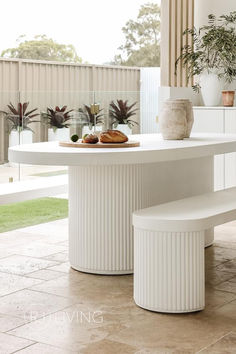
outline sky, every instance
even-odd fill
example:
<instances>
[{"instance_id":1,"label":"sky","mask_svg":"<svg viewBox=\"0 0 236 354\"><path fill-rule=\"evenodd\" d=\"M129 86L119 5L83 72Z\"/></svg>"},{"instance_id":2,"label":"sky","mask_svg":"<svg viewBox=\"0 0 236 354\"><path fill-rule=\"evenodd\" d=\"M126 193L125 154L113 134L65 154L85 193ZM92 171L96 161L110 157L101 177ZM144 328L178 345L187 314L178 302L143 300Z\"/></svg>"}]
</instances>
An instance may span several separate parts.
<instances>
[{"instance_id":1,"label":"sky","mask_svg":"<svg viewBox=\"0 0 236 354\"><path fill-rule=\"evenodd\" d=\"M0 46L0 52L4 49L17 46L16 39L21 35L25 34L29 40L35 35L44 34L60 43L67 44L73 44L82 60L90 63L99 64L110 62L118 52L117 48L124 43L124 37L121 29L129 19L135 19L138 13L140 6L149 0L90 0L0 0L1 4L1 12L0 31L1 35ZM160 0L149 1L151 2L160 3Z\"/></svg>"}]
</instances>

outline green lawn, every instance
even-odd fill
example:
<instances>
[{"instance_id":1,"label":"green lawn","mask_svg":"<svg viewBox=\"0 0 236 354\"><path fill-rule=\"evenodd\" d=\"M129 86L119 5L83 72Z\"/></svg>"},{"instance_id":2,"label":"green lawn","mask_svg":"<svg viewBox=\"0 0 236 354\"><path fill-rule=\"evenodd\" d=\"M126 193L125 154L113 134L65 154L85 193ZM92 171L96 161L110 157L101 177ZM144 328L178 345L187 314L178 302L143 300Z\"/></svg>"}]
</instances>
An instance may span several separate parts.
<instances>
[{"instance_id":1,"label":"green lawn","mask_svg":"<svg viewBox=\"0 0 236 354\"><path fill-rule=\"evenodd\" d=\"M64 199L56 198L43 198L39 199L0 206L0 233L28 226L34 225L51 221L68 217L68 200Z\"/></svg>"}]
</instances>

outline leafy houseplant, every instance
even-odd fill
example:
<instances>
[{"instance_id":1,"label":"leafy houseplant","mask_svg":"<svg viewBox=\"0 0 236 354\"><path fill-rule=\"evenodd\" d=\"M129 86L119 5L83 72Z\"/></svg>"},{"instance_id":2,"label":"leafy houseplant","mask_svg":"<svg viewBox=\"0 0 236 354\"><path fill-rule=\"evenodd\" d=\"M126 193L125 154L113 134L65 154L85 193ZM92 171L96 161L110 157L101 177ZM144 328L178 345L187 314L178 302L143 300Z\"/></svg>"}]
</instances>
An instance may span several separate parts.
<instances>
[{"instance_id":1,"label":"leafy houseplant","mask_svg":"<svg viewBox=\"0 0 236 354\"><path fill-rule=\"evenodd\" d=\"M50 128L51 128L55 131L57 129L67 128L71 125L67 122L71 119L71 115L70 114L73 110L66 111L67 107L68 106L64 106L60 108L59 106L56 106L55 109L49 108L47 108L47 112L46 113L44 112L43 111L42 116L46 121L46 122Z\"/></svg>"},{"instance_id":2,"label":"leafy houseplant","mask_svg":"<svg viewBox=\"0 0 236 354\"><path fill-rule=\"evenodd\" d=\"M33 143L33 130L28 126L35 122L40 122L33 119L39 115L37 112L36 114L37 108L27 111L28 105L29 107L29 102L25 102L23 103L19 102L16 107L11 103L7 107L9 108L9 112L2 111L6 116L6 118L9 124L9 146L12 146L24 143Z\"/></svg>"},{"instance_id":3,"label":"leafy houseplant","mask_svg":"<svg viewBox=\"0 0 236 354\"><path fill-rule=\"evenodd\" d=\"M104 117L103 113L100 113L104 110L103 109L99 109L98 114L96 115L91 112L91 107L87 106L89 105L84 105L84 109L80 108L79 111L80 113L84 114L87 119L90 131L94 127L95 121L95 117L96 119L96 124L101 125L104 123Z\"/></svg>"},{"instance_id":4,"label":"leafy houseplant","mask_svg":"<svg viewBox=\"0 0 236 354\"><path fill-rule=\"evenodd\" d=\"M130 131L134 125L138 125L138 123L130 118L135 115L136 115L137 108L133 109L137 102L132 103L134 104L128 105L128 100L123 101L125 100L119 99L116 103L113 101L110 103L109 114L111 120L111 124L116 128L122 129L120 125L126 125L129 127Z\"/></svg>"},{"instance_id":5,"label":"leafy houseplant","mask_svg":"<svg viewBox=\"0 0 236 354\"><path fill-rule=\"evenodd\" d=\"M40 115L37 113L33 113L37 111L37 108L33 109L34 110L27 111L28 106L30 102L24 102L23 104L19 102L16 108L10 101L10 104L6 106L9 108L9 112L2 111L6 116L6 118L9 124L9 132L13 131L14 130L20 132L25 130L29 130L33 132L33 131L29 126L29 124L36 122L40 122L36 120L33 120L33 118Z\"/></svg>"},{"instance_id":6,"label":"leafy houseplant","mask_svg":"<svg viewBox=\"0 0 236 354\"><path fill-rule=\"evenodd\" d=\"M226 84L231 84L236 77L236 10L227 15L222 15L217 18L212 13L208 17L208 23L197 30L196 28L191 29L187 29L183 32L183 36L187 36L191 35L193 40L193 46L188 44L183 47L180 55L176 62L176 68L180 60L187 69L188 75L188 79L199 75L200 79L193 87L195 91L199 91L201 87L203 95L205 90L209 95L211 90L215 91L217 85L219 90L219 80L223 79ZM206 78L212 81L212 85L206 85Z\"/></svg>"},{"instance_id":7,"label":"leafy houseplant","mask_svg":"<svg viewBox=\"0 0 236 354\"><path fill-rule=\"evenodd\" d=\"M66 105L62 107L57 106L53 109L48 107L46 113L44 111L42 114L42 118L47 122L45 123L49 126L48 133L48 140L50 141L65 140L69 140L69 135L70 137L69 130L70 124L69 122L72 117L70 114L73 110L66 111L67 107Z\"/></svg>"}]
</instances>

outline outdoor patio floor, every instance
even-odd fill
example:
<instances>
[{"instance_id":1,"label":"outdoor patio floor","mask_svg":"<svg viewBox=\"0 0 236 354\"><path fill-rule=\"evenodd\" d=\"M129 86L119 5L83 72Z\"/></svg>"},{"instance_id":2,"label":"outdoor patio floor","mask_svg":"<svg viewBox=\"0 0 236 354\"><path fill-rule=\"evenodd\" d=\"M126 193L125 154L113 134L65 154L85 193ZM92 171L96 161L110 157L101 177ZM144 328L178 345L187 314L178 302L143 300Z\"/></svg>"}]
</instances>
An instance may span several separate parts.
<instances>
[{"instance_id":1,"label":"outdoor patio floor","mask_svg":"<svg viewBox=\"0 0 236 354\"><path fill-rule=\"evenodd\" d=\"M67 259L67 220L65 219L0 234L0 353L45 354L86 353L92 354L165 353L236 353L236 221L217 228L214 246L206 249L206 310L197 313L173 315L153 313L139 308L134 304L132 296L132 276L100 276L81 273L71 269Z\"/></svg>"}]
</instances>

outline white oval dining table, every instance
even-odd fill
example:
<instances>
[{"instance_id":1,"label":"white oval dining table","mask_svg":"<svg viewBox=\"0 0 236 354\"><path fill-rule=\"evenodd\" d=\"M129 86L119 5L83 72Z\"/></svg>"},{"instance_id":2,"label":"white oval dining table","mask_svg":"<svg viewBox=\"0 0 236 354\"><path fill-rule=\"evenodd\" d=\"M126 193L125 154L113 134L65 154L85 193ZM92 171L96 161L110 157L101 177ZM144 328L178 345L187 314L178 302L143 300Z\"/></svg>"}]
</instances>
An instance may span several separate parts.
<instances>
[{"instance_id":1,"label":"white oval dining table","mask_svg":"<svg viewBox=\"0 0 236 354\"><path fill-rule=\"evenodd\" d=\"M214 187L214 155L236 152L236 135L212 134L192 134L191 138L180 141L166 141L158 134L146 134L144 135L132 135L129 139L140 141L140 146L132 148L81 149L70 147L62 147L56 142L47 142L16 146L9 148L9 160L13 162L37 165L54 165L69 166L69 260L72 267L77 270L90 273L105 274L129 274L133 272L133 246L132 211L211 191ZM212 244L214 235L213 229L205 231L205 246Z\"/></svg>"}]
</instances>

